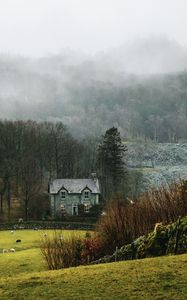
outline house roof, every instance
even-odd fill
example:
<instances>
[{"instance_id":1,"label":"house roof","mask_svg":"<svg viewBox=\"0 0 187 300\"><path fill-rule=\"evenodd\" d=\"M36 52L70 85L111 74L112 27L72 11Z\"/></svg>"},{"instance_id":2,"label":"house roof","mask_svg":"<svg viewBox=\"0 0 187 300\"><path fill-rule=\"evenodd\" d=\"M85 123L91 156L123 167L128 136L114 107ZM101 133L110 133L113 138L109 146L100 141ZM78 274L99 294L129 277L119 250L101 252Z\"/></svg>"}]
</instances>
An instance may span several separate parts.
<instances>
[{"instance_id":1,"label":"house roof","mask_svg":"<svg viewBox=\"0 0 187 300\"><path fill-rule=\"evenodd\" d=\"M78 194L82 193L83 190L87 188L94 194L100 194L100 189L98 179L56 179L52 181L51 181L49 185L49 190L50 194L56 194L63 188L67 190L69 194Z\"/></svg>"}]
</instances>

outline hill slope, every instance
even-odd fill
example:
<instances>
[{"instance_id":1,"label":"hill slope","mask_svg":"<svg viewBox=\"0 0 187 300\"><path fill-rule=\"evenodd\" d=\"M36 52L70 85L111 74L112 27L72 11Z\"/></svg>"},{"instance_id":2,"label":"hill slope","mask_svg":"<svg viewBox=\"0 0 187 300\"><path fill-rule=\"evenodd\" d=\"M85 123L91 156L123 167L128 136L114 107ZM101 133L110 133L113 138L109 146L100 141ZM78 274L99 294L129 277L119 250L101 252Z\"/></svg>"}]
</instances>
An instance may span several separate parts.
<instances>
[{"instance_id":1,"label":"hill slope","mask_svg":"<svg viewBox=\"0 0 187 300\"><path fill-rule=\"evenodd\" d=\"M186 100L187 94L187 52L174 43L167 41L152 40L132 44L128 51L124 47L95 57L76 58L71 52L55 56L47 57L36 60L31 60L21 57L0 56L0 102L1 106L0 117L4 118L61 121L67 126L76 137L99 136L108 128L115 126L120 129L122 136L128 139L145 138L160 142L171 142L186 141L187 137L186 131L187 123L187 104ZM139 75L147 72L152 74Z\"/></svg>"},{"instance_id":2,"label":"hill slope","mask_svg":"<svg viewBox=\"0 0 187 300\"><path fill-rule=\"evenodd\" d=\"M18 300L26 299L46 299L70 299L74 300L85 299L135 299L155 299L184 300L187 296L187 287L186 283L187 277L187 255L181 255L177 256L173 256L115 263L73 268L56 271L49 271L20 275L16 275L14 270L14 276L6 278L1 277L0 282L0 300L20 299Z\"/></svg>"},{"instance_id":3,"label":"hill slope","mask_svg":"<svg viewBox=\"0 0 187 300\"><path fill-rule=\"evenodd\" d=\"M180 179L187 179L187 143L183 143L179 144L175 143L170 143L132 142L126 143L128 149L127 156L127 163L130 169L134 169L139 170L142 174L141 187L140 187L142 191L151 189L149 187L154 187L158 188L160 186L169 184Z\"/></svg>"}]
</instances>

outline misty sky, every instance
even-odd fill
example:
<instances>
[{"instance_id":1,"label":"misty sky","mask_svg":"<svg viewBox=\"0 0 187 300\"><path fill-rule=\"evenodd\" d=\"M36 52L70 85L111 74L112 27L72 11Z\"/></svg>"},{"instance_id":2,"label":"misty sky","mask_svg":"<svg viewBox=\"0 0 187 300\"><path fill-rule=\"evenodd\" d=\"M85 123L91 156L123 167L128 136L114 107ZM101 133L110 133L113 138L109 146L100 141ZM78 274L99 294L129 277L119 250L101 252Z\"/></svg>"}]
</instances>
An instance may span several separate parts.
<instances>
[{"instance_id":1,"label":"misty sky","mask_svg":"<svg viewBox=\"0 0 187 300\"><path fill-rule=\"evenodd\" d=\"M121 45L127 41L139 37L147 37L157 35L166 36L177 41L183 45L187 45L187 0L0 0L0 52L15 54L21 54L29 56L40 56L59 52L64 48L70 48L74 50L80 50L84 52L92 53Z\"/></svg>"}]
</instances>

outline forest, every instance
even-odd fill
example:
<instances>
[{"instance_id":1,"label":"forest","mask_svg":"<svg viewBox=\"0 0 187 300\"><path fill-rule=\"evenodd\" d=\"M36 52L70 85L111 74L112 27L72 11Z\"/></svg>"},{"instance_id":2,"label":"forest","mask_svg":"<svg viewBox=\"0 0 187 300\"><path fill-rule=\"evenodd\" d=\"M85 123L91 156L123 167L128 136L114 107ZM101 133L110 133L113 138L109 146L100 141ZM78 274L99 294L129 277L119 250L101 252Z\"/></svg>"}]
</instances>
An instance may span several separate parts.
<instances>
[{"instance_id":1,"label":"forest","mask_svg":"<svg viewBox=\"0 0 187 300\"><path fill-rule=\"evenodd\" d=\"M111 53L101 53L94 56L88 56L72 51L65 51L57 55L51 55L39 58L29 58L21 56L0 55L0 100L1 104L0 117L0 207L2 215L5 203L8 218L10 218L11 204L20 199L25 211L25 216L37 217L34 212L41 216L43 210L42 205L47 205L43 198L47 199L47 185L49 180L53 178L88 178L91 172L97 171L98 177L102 175L102 166L98 167L97 160L98 146L102 138L109 128L115 128L119 131L122 143L126 143L130 168L126 168L126 159L124 155L125 170L121 184L124 195L136 196L142 192L143 187L142 166L147 167L150 175L150 160L154 175L160 172L160 164L158 172L155 172L153 158L155 145L167 143L187 143L187 78L186 63L183 70L180 61L186 62L186 55L180 48L166 40L155 40L154 43L147 41L133 48L135 52L125 52L123 48L116 49ZM175 158L179 165L185 162L177 148ZM139 161L141 155L143 163L134 161L133 155L137 156ZM136 55L138 50L142 54L141 58ZM151 70L148 61L153 62ZM172 65L168 64L172 55ZM131 53L131 59L128 64L128 57ZM41 206L36 205L40 200ZM143 148L148 149L146 154ZM165 157L169 156L166 150ZM171 49L176 49L171 54ZM107 193L105 188L105 197Z\"/></svg>"},{"instance_id":2,"label":"forest","mask_svg":"<svg viewBox=\"0 0 187 300\"><path fill-rule=\"evenodd\" d=\"M90 145L79 142L72 137L62 123L56 123L42 122L38 123L34 121L0 121L0 134L1 138L0 147L0 204L1 214L3 216L4 208L8 208L6 214L10 220L11 207L14 207L14 201L19 203L24 210L25 219L29 215L36 218L49 209L48 194L48 183L51 178L75 178L88 177L91 173L94 162L94 157L92 154L94 150Z\"/></svg>"},{"instance_id":3,"label":"forest","mask_svg":"<svg viewBox=\"0 0 187 300\"><path fill-rule=\"evenodd\" d=\"M92 138L80 141L76 139L69 133L67 128L60 122L56 123L48 122L24 121L9 121L0 121L0 134L1 138L0 145L0 219L4 218L9 220L20 215L27 219L38 219L50 217L50 207L48 189L48 185L51 180L58 178L90 178L92 172L96 172L100 182L101 194L100 202L101 206L110 200L114 195L119 194L126 199L129 192L135 196L139 195L141 188L141 172L133 170L127 168L126 152L128 152L128 148L124 145L119 132L117 128L113 127L107 130L105 135L101 136L96 139ZM97 207L95 212L90 214L100 213ZM15 207L18 208L16 213Z\"/></svg>"},{"instance_id":4,"label":"forest","mask_svg":"<svg viewBox=\"0 0 187 300\"><path fill-rule=\"evenodd\" d=\"M20 56L0 55L0 97L1 105L0 118L15 119L57 122L59 121L66 125L73 136L79 139L85 139L93 136L97 138L109 128L115 126L120 130L122 138L129 140L137 140L176 143L186 141L187 137L187 84L186 57L181 56L182 50L166 40L157 40L153 42L149 41L136 47L134 55L128 64L128 54L122 49L115 49L116 54L106 53L88 57L72 51L65 51L58 55L53 55L35 59L30 59ZM183 68L180 63L180 70L176 68L174 64L179 65L179 61L184 61ZM159 69L153 69L152 74L150 68L144 69L150 63L151 67L155 66ZM141 58L136 56L137 52L143 53ZM169 50L175 49L176 53Z\"/></svg>"}]
</instances>

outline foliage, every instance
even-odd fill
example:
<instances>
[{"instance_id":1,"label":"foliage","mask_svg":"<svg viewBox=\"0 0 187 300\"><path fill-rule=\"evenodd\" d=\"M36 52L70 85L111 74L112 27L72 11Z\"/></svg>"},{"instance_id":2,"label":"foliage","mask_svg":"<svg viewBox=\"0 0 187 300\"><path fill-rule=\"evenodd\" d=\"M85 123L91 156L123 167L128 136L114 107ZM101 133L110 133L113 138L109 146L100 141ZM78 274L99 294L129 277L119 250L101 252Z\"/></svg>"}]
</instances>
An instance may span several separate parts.
<instances>
[{"instance_id":1,"label":"foliage","mask_svg":"<svg viewBox=\"0 0 187 300\"><path fill-rule=\"evenodd\" d=\"M24 121L0 121L0 135L1 137L0 144L0 209L2 214L5 213L5 208L7 208L9 222L11 215L11 206L13 206L13 199L21 203L24 210L24 218L35 217L33 210L39 198L45 198L49 178L78 178L88 176L94 166L93 156L94 150L94 142L87 144L78 141L73 138L61 122L54 123L46 122Z\"/></svg>"},{"instance_id":2,"label":"foliage","mask_svg":"<svg viewBox=\"0 0 187 300\"><path fill-rule=\"evenodd\" d=\"M68 238L63 236L62 233L56 232L55 233L52 238L48 236L44 236L42 240L41 241L40 247L42 255L44 258L47 264L49 270L59 269L64 268L75 266L80 264L81 259L82 243L81 238L76 236L70 235Z\"/></svg>"},{"instance_id":3,"label":"foliage","mask_svg":"<svg viewBox=\"0 0 187 300\"><path fill-rule=\"evenodd\" d=\"M98 231L106 246L106 253L109 253L114 250L117 245L119 247L125 244L131 243L134 239L153 230L156 223L161 222L165 224L176 221L178 217L187 215L187 196L185 187L187 183L182 182L178 184L173 184L170 186L161 188L160 190L153 190L136 199L127 199L125 202L123 199L115 198L110 202L106 208L106 214L101 217L98 226Z\"/></svg>"},{"instance_id":4,"label":"foliage","mask_svg":"<svg viewBox=\"0 0 187 300\"><path fill-rule=\"evenodd\" d=\"M81 261L84 265L85 262L87 264L99 258L103 255L103 250L104 246L102 240L96 236L92 237L89 237L84 239L82 243Z\"/></svg>"},{"instance_id":5,"label":"foliage","mask_svg":"<svg viewBox=\"0 0 187 300\"><path fill-rule=\"evenodd\" d=\"M55 232L53 236L44 236L41 241L40 247L42 255L47 264L48 269L58 269L70 267L75 266L82 264L87 264L99 258L104 254L103 249L103 244L101 239L96 235L94 236L87 232L85 238L80 237L76 235L71 234L68 238L64 238L61 232Z\"/></svg>"},{"instance_id":6,"label":"foliage","mask_svg":"<svg viewBox=\"0 0 187 300\"><path fill-rule=\"evenodd\" d=\"M126 146L123 145L121 139L120 134L117 128L113 127L106 131L101 142L98 147L97 161L101 178L104 188L103 194L107 199L111 193L115 193L119 191L122 179L125 173L125 169L124 154L127 150Z\"/></svg>"},{"instance_id":7,"label":"foliage","mask_svg":"<svg viewBox=\"0 0 187 300\"><path fill-rule=\"evenodd\" d=\"M156 223L154 231L144 236L141 236L134 241L130 244L122 246L121 248L116 250L113 255L104 257L93 263L105 263L115 261L138 259L142 258L159 256L169 254L180 254L187 253L187 216L181 220L179 219L175 222L169 225L165 226L160 223ZM175 248L177 244L177 249Z\"/></svg>"},{"instance_id":8,"label":"foliage","mask_svg":"<svg viewBox=\"0 0 187 300\"><path fill-rule=\"evenodd\" d=\"M98 218L101 214L102 213L103 205L101 204L96 204L92 206L91 205L88 215L89 218L90 216Z\"/></svg>"},{"instance_id":9,"label":"foliage","mask_svg":"<svg viewBox=\"0 0 187 300\"><path fill-rule=\"evenodd\" d=\"M99 216L101 215L103 207L104 206L100 203L101 204L95 204L90 207L89 212L85 212L85 208L83 204L79 204L78 207L78 212L79 212L77 216L64 215L64 220L68 220L68 219L72 221L81 219L85 221L83 222L86 222L90 220L90 223L94 221L95 222L97 221Z\"/></svg>"},{"instance_id":10,"label":"foliage","mask_svg":"<svg viewBox=\"0 0 187 300\"><path fill-rule=\"evenodd\" d=\"M39 193L35 195L35 196L30 203L29 208L29 216L31 219L38 220L47 219L50 215L50 209L51 211L49 195L46 193Z\"/></svg>"}]
</instances>

